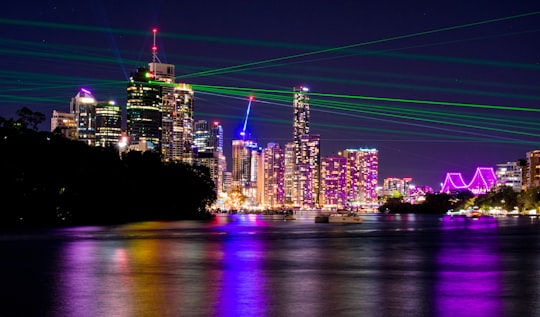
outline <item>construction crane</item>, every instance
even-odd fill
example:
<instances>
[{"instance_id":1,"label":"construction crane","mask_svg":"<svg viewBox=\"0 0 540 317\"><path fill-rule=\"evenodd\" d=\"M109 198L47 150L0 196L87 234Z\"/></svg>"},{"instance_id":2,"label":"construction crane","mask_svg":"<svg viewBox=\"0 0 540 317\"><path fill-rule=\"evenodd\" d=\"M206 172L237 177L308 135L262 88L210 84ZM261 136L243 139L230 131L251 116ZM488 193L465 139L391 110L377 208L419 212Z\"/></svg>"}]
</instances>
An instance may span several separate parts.
<instances>
[{"instance_id":1,"label":"construction crane","mask_svg":"<svg viewBox=\"0 0 540 317\"><path fill-rule=\"evenodd\" d=\"M246 112L243 128L239 135L241 135L243 140L247 139L246 138L246 131L247 123L249 115L252 102L254 98L253 96L249 96L249 100L248 105Z\"/></svg>"}]
</instances>

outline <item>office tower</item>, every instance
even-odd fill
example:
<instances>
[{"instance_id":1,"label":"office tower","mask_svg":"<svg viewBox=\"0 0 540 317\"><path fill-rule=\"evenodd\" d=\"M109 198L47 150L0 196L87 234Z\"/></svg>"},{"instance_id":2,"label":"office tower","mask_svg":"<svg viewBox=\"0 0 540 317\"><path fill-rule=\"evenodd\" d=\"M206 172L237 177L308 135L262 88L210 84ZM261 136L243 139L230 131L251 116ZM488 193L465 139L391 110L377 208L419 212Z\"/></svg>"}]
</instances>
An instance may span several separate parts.
<instances>
[{"instance_id":1,"label":"office tower","mask_svg":"<svg viewBox=\"0 0 540 317\"><path fill-rule=\"evenodd\" d=\"M194 92L191 85L180 83L175 85L173 93L174 99L174 107L172 116L173 122L172 160L182 162L188 164L192 164L195 157L194 148Z\"/></svg>"},{"instance_id":2,"label":"office tower","mask_svg":"<svg viewBox=\"0 0 540 317\"><path fill-rule=\"evenodd\" d=\"M232 181L233 189L239 189L246 198L247 205L253 206L257 204L258 197L257 192L257 174L261 150L255 141L249 140L241 140L237 139L232 141Z\"/></svg>"},{"instance_id":3,"label":"office tower","mask_svg":"<svg viewBox=\"0 0 540 317\"><path fill-rule=\"evenodd\" d=\"M51 132L59 133L63 135L68 139L77 140L77 124L75 120L75 113L70 113L60 112L53 110L51 121Z\"/></svg>"},{"instance_id":4,"label":"office tower","mask_svg":"<svg viewBox=\"0 0 540 317\"><path fill-rule=\"evenodd\" d=\"M533 187L537 187L540 186L540 150L534 150L526 153L527 164L526 167L526 188L529 189Z\"/></svg>"},{"instance_id":5,"label":"office tower","mask_svg":"<svg viewBox=\"0 0 540 317\"><path fill-rule=\"evenodd\" d=\"M497 183L501 185L513 187L511 188L516 192L520 192L522 189L522 169L518 162L506 162L508 163L497 164L496 169Z\"/></svg>"},{"instance_id":6,"label":"office tower","mask_svg":"<svg viewBox=\"0 0 540 317\"><path fill-rule=\"evenodd\" d=\"M321 168L321 203L324 207L336 210L346 208L349 204L347 194L346 178L347 174L347 160L344 156L337 155L326 156L322 161Z\"/></svg>"},{"instance_id":7,"label":"office tower","mask_svg":"<svg viewBox=\"0 0 540 317\"><path fill-rule=\"evenodd\" d=\"M154 50L154 58L153 62L148 64L150 72L154 74L154 83L161 85L161 96L162 100L161 107L161 141L160 139L162 157L164 161L168 161L173 160L173 118L175 102L174 90L176 85L174 84L175 76L175 66L171 64L163 64L158 60Z\"/></svg>"},{"instance_id":8,"label":"office tower","mask_svg":"<svg viewBox=\"0 0 540 317\"><path fill-rule=\"evenodd\" d=\"M348 201L358 205L373 205L377 203L378 164L378 150L374 149L347 149L343 151L343 156L347 158L347 183Z\"/></svg>"},{"instance_id":9,"label":"office tower","mask_svg":"<svg viewBox=\"0 0 540 317\"><path fill-rule=\"evenodd\" d=\"M405 198L409 196L409 187L412 180L411 178L400 178L391 177L383 179L383 185L382 189L385 196L394 197L401 196Z\"/></svg>"},{"instance_id":10,"label":"office tower","mask_svg":"<svg viewBox=\"0 0 540 317\"><path fill-rule=\"evenodd\" d=\"M96 126L96 100L89 90L85 89L81 89L71 100L70 105L70 113L74 114L77 130L76 136L77 140L82 141L91 146L95 146Z\"/></svg>"},{"instance_id":11,"label":"office tower","mask_svg":"<svg viewBox=\"0 0 540 317\"><path fill-rule=\"evenodd\" d=\"M283 208L285 203L284 196L284 184L285 162L284 150L280 146L278 143L271 142L267 144L267 147L263 149L262 155L263 161L261 165L262 171L258 174L264 176L259 178L263 181L261 193L263 193L261 199L262 204L265 208L274 209Z\"/></svg>"},{"instance_id":12,"label":"office tower","mask_svg":"<svg viewBox=\"0 0 540 317\"><path fill-rule=\"evenodd\" d=\"M162 99L162 86L153 82L153 76L148 67L139 67L136 72L131 74L127 87L127 95L126 114L127 120L126 124L128 137L129 137L130 149L142 151L151 150L161 152L161 129L162 119L161 115Z\"/></svg>"},{"instance_id":13,"label":"office tower","mask_svg":"<svg viewBox=\"0 0 540 317\"><path fill-rule=\"evenodd\" d=\"M308 209L319 207L320 199L320 164L321 160L320 147L320 136L313 134L304 134L300 136L300 159L296 165L296 169L297 173L296 182L298 197L295 205Z\"/></svg>"},{"instance_id":14,"label":"office tower","mask_svg":"<svg viewBox=\"0 0 540 317\"><path fill-rule=\"evenodd\" d=\"M284 202L286 206L290 208L294 207L295 196L297 198L295 183L294 184L295 174L295 145L292 141L285 144L284 155Z\"/></svg>"},{"instance_id":15,"label":"office tower","mask_svg":"<svg viewBox=\"0 0 540 317\"><path fill-rule=\"evenodd\" d=\"M194 146L198 153L203 152L216 152L223 153L223 129L219 122L213 122L211 126L206 120L199 120L194 122Z\"/></svg>"},{"instance_id":16,"label":"office tower","mask_svg":"<svg viewBox=\"0 0 540 317\"><path fill-rule=\"evenodd\" d=\"M211 176L216 186L216 193L218 194L223 191L223 174L226 169L226 159L223 153L223 130L219 122L215 122L210 126L206 120L199 120L194 123L194 145L196 153L196 161L200 164L206 166L210 169Z\"/></svg>"},{"instance_id":17,"label":"office tower","mask_svg":"<svg viewBox=\"0 0 540 317\"><path fill-rule=\"evenodd\" d=\"M96 146L108 147L109 146L117 146L121 136L122 130L121 126L122 120L122 116L121 107L117 105L114 101L107 101L105 102L98 102L96 105Z\"/></svg>"},{"instance_id":18,"label":"office tower","mask_svg":"<svg viewBox=\"0 0 540 317\"><path fill-rule=\"evenodd\" d=\"M302 162L300 140L302 135L309 134L309 120L310 116L309 97L308 93L309 89L305 87L299 86L301 87L294 87L293 90L294 94L293 99L293 141L295 148L295 164Z\"/></svg>"}]
</instances>

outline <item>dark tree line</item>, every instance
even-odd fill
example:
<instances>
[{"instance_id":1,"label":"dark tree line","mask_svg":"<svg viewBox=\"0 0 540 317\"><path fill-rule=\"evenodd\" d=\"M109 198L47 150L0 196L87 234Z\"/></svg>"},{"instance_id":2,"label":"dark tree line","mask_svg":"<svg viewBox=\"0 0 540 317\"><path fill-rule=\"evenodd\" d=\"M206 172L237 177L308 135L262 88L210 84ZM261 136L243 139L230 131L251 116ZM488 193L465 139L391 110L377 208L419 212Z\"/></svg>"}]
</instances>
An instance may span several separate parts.
<instances>
[{"instance_id":1,"label":"dark tree line","mask_svg":"<svg viewBox=\"0 0 540 317\"><path fill-rule=\"evenodd\" d=\"M441 214L445 213L449 210L454 210L465 209L476 206L483 210L487 210L491 208L498 208L508 211L516 210L523 211L533 209L540 209L540 187L535 187L519 192L515 192L510 186L498 186L493 188L488 192L484 194L476 196L471 192L467 190L458 191L451 193L435 193L427 194L424 202L417 204L412 204L407 202L403 202L401 198L388 198L385 203L379 207L379 211L383 212L387 210L393 213L422 213Z\"/></svg>"},{"instance_id":2,"label":"dark tree line","mask_svg":"<svg viewBox=\"0 0 540 317\"><path fill-rule=\"evenodd\" d=\"M92 147L78 141L70 140L59 134L37 131L37 126L45 117L24 108L19 111L17 120L0 118L0 226L29 225L45 226L99 224L112 224L136 221L198 219L210 217L207 207L215 201L214 184L206 167L177 163L163 163L158 153L129 151L121 158L116 148Z\"/></svg>"}]
</instances>

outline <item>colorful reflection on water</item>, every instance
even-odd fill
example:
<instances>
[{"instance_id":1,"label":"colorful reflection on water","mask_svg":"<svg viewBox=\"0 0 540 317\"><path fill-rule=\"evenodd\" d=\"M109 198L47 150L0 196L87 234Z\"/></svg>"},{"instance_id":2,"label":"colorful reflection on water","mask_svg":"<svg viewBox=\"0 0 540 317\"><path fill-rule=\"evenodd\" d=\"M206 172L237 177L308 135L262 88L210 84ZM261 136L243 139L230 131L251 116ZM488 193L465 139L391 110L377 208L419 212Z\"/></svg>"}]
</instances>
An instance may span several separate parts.
<instances>
[{"instance_id":1,"label":"colorful reflection on water","mask_svg":"<svg viewBox=\"0 0 540 317\"><path fill-rule=\"evenodd\" d=\"M540 279L535 269L540 263L538 252L540 245L538 221L486 218L475 220L460 218L427 218L410 215L381 216L369 218L362 224L316 224L312 220L291 222L252 215L236 215L232 217L216 217L212 222L152 222L110 227L89 227L73 228L36 236L42 247L50 239L53 264L41 263L39 258L31 257L32 247L28 236L18 245L20 260L31 259L50 277L49 292L53 301L40 308L55 316L319 316L337 315L396 316L507 316L516 312L527 315L537 307L536 298L540 291ZM11 258L8 267L12 268L19 259ZM526 246L515 243L524 237L527 242ZM512 303L523 302L527 305L509 305L509 299ZM33 297L48 298L42 294L32 294ZM16 239L4 236L2 242Z\"/></svg>"}]
</instances>

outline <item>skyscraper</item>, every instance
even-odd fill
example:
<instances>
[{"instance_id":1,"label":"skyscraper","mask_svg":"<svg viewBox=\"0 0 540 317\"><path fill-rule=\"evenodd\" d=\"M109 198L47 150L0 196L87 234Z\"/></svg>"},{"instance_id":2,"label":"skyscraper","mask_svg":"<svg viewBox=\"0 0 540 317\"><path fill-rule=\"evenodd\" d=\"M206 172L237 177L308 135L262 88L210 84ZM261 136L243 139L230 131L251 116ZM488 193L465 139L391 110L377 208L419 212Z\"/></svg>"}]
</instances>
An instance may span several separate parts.
<instances>
[{"instance_id":1,"label":"skyscraper","mask_svg":"<svg viewBox=\"0 0 540 317\"><path fill-rule=\"evenodd\" d=\"M295 207L310 208L318 207L320 196L320 135L310 135L309 121L310 117L309 90L306 86L293 87L293 137L295 168L293 175L293 186L292 199Z\"/></svg>"},{"instance_id":2,"label":"skyscraper","mask_svg":"<svg viewBox=\"0 0 540 317\"><path fill-rule=\"evenodd\" d=\"M173 131L172 135L173 139L172 158L173 160L189 164L193 164L194 156L194 102L194 92L191 85L180 83L175 85L173 93L174 99L174 106L172 115L173 125Z\"/></svg>"},{"instance_id":3,"label":"skyscraper","mask_svg":"<svg viewBox=\"0 0 540 317\"><path fill-rule=\"evenodd\" d=\"M127 87L127 101L126 108L127 120L126 124L128 137L129 137L130 149L139 150L139 151L152 150L161 152L161 130L162 118L161 114L162 100L162 86L152 81L153 75L148 67L139 67L135 73L131 74Z\"/></svg>"},{"instance_id":4,"label":"skyscraper","mask_svg":"<svg viewBox=\"0 0 540 317\"><path fill-rule=\"evenodd\" d=\"M348 200L351 204L360 205L372 205L377 203L378 166L378 149L361 149L347 149L343 151L343 156L347 158L347 184Z\"/></svg>"},{"instance_id":5,"label":"skyscraper","mask_svg":"<svg viewBox=\"0 0 540 317\"><path fill-rule=\"evenodd\" d=\"M96 100L89 90L81 88L79 92L71 99L70 106L70 113L74 114L75 120L77 127L76 138L81 141L82 141L91 146L95 146L96 128Z\"/></svg>"},{"instance_id":6,"label":"skyscraper","mask_svg":"<svg viewBox=\"0 0 540 317\"><path fill-rule=\"evenodd\" d=\"M310 133L309 126L310 113L308 89L309 88L301 86L299 87L294 87L293 90L294 93L293 98L293 140L295 151L295 165L302 161L301 152L300 140L302 135Z\"/></svg>"},{"instance_id":7,"label":"skyscraper","mask_svg":"<svg viewBox=\"0 0 540 317\"><path fill-rule=\"evenodd\" d=\"M100 146L104 147L109 146L115 146L118 144L122 131L121 122L122 124L122 116L121 107L117 105L114 101L109 101L105 102L98 102L96 106L96 146Z\"/></svg>"},{"instance_id":8,"label":"skyscraper","mask_svg":"<svg viewBox=\"0 0 540 317\"><path fill-rule=\"evenodd\" d=\"M285 169L284 167L285 161L284 150L280 147L278 143L271 142L263 149L262 156L263 159L261 177L263 183L262 190L263 193L261 199L262 204L267 208L275 209L284 207L285 200L284 191L284 173Z\"/></svg>"},{"instance_id":9,"label":"skyscraper","mask_svg":"<svg viewBox=\"0 0 540 317\"><path fill-rule=\"evenodd\" d=\"M195 160L201 165L208 167L210 170L211 176L216 186L216 193L219 195L223 190L223 175L226 170L226 160L223 151L223 130L219 122L214 122L210 127L206 120L199 120L194 123L194 146L196 150Z\"/></svg>"}]
</instances>

